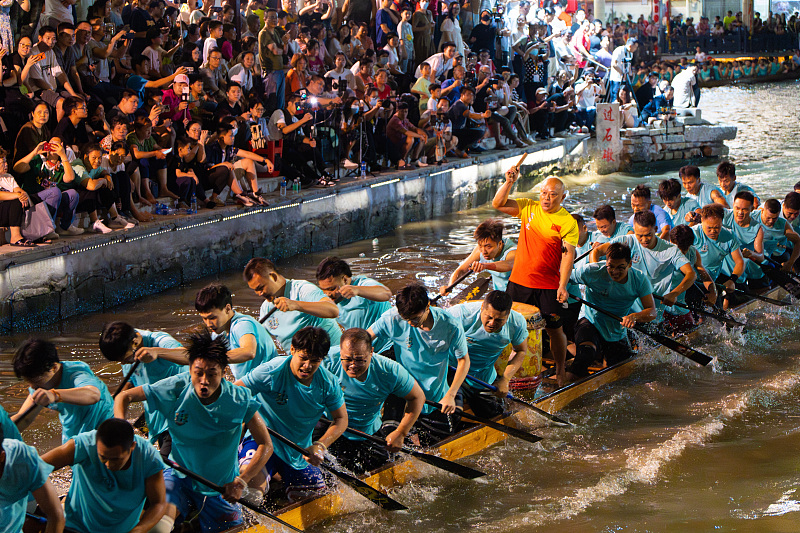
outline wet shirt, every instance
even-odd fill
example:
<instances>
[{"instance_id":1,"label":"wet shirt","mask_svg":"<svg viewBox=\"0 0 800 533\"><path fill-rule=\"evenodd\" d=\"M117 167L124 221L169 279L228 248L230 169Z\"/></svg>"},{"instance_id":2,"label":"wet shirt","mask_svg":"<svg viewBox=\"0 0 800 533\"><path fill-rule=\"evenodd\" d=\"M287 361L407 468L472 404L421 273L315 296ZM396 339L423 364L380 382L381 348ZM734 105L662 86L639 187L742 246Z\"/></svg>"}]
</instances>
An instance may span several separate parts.
<instances>
[{"instance_id":1,"label":"wet shirt","mask_svg":"<svg viewBox=\"0 0 800 533\"><path fill-rule=\"evenodd\" d=\"M6 455L5 467L0 478L0 533L20 533L25 519L28 496L33 492L41 488L48 479L49 474L53 471L53 467L41 460L36 449L20 441L6 438L2 444L2 448Z\"/></svg>"},{"instance_id":2,"label":"wet shirt","mask_svg":"<svg viewBox=\"0 0 800 533\"><path fill-rule=\"evenodd\" d=\"M519 217L522 221L515 264L509 280L524 287L542 289L557 289L560 281L560 268L562 253L562 240L576 247L579 235L577 222L563 207L555 214L545 213L538 201L522 198L516 200L519 208Z\"/></svg>"},{"instance_id":3,"label":"wet shirt","mask_svg":"<svg viewBox=\"0 0 800 533\"><path fill-rule=\"evenodd\" d=\"M401 318L396 308L391 309L383 314L370 328L379 341L389 340L394 344L396 360L407 369L420 385L428 400L439 402L448 390L447 374L448 366L451 360L464 358L468 353L468 347L462 326L457 319L443 310L432 306L430 310L434 322L430 332L412 326ZM427 405L422 409L425 414L432 412L433 408Z\"/></svg>"},{"instance_id":4,"label":"wet shirt","mask_svg":"<svg viewBox=\"0 0 800 533\"><path fill-rule=\"evenodd\" d=\"M633 268L629 269L626 281L622 284L612 280L605 267L606 261L581 266L574 270L571 277L575 282L586 286L586 301L602 308L607 311L622 317L630 313L633 306L641 297L653 293L652 285L645 275L640 271ZM626 332L619 322L589 307L585 307L584 311L587 319L593 324L604 339L609 342L622 341L626 339Z\"/></svg>"},{"instance_id":5,"label":"wet shirt","mask_svg":"<svg viewBox=\"0 0 800 533\"><path fill-rule=\"evenodd\" d=\"M151 384L143 385L143 391L149 404L167 417L169 431L173 442L170 459L219 485L231 482L238 474L238 448L243 424L249 421L258 410L259 404L249 390L223 379L220 386L222 390L217 400L208 405L202 404L194 389L189 371ZM218 493L195 481L193 490L204 495L214 495ZM174 471L176 476L183 477L181 473Z\"/></svg>"},{"instance_id":6,"label":"wet shirt","mask_svg":"<svg viewBox=\"0 0 800 533\"><path fill-rule=\"evenodd\" d=\"M696 194L692 194L687 191L685 196L696 201L701 208L706 205L714 203L713 199L711 197L712 191L715 190L720 193L723 197L725 196L722 190L716 186L711 186L705 183L701 183L699 192Z\"/></svg>"},{"instance_id":7,"label":"wet shirt","mask_svg":"<svg viewBox=\"0 0 800 533\"><path fill-rule=\"evenodd\" d=\"M174 376L186 371L187 367L158 357L152 362L139 364L131 379L131 384L135 387L155 383L163 379ZM181 344L169 334L163 332L135 329L142 337L142 347L153 347L169 349L182 348ZM151 408L149 403L145 402L145 409L150 442L155 443L160 435L167 430L167 421L159 411ZM123 375L127 375L132 365L123 363L122 368Z\"/></svg>"},{"instance_id":8,"label":"wet shirt","mask_svg":"<svg viewBox=\"0 0 800 533\"><path fill-rule=\"evenodd\" d=\"M732 232L724 227L721 230L718 239L715 241L706 236L701 225L697 225L692 228L695 234L695 239L694 246L697 250L699 254L704 267L712 279L716 280L722 270L725 257L729 255L735 250L740 249L740 244Z\"/></svg>"},{"instance_id":9,"label":"wet shirt","mask_svg":"<svg viewBox=\"0 0 800 533\"><path fill-rule=\"evenodd\" d=\"M506 291L509 279L511 275L511 271L503 272L498 272L494 270L488 270L492 280L494 290ZM492 263L496 261L505 261L508 255L511 251L516 250L516 244L511 237L503 240L503 247L498 259L485 259L481 253L479 256L479 262L484 264L488 263Z\"/></svg>"},{"instance_id":10,"label":"wet shirt","mask_svg":"<svg viewBox=\"0 0 800 533\"><path fill-rule=\"evenodd\" d=\"M231 371L235 379L239 379L246 374L261 364L266 362L278 356L274 342L263 326L255 319L251 316L236 312L231 320L230 331L228 337L231 350L241 348L240 341L246 335L252 335L255 337L257 346L255 357L251 360L241 363L229 364Z\"/></svg>"},{"instance_id":11,"label":"wet shirt","mask_svg":"<svg viewBox=\"0 0 800 533\"><path fill-rule=\"evenodd\" d=\"M784 253L788 240L785 235L787 223L786 218L778 217L772 227L765 225L761 219L762 210L751 212L751 218L759 223L764 232L764 237L763 242L764 252L767 257L774 255L780 255Z\"/></svg>"},{"instance_id":12,"label":"wet shirt","mask_svg":"<svg viewBox=\"0 0 800 533\"><path fill-rule=\"evenodd\" d=\"M340 300L337 304L339 311L338 323L346 330L352 328L357 328L368 329L381 315L392 307L390 301L378 302L357 296L353 298ZM355 286L364 287L367 286L385 286L377 281L365 276L359 275L352 277L350 285ZM374 351L380 353L388 349L392 345L388 340L380 345L374 346Z\"/></svg>"},{"instance_id":13,"label":"wet shirt","mask_svg":"<svg viewBox=\"0 0 800 533\"><path fill-rule=\"evenodd\" d=\"M276 311L264 324L267 330L273 337L277 338L286 353L290 351L292 337L302 328L310 326L322 328L329 334L331 346L339 345L342 331L335 319L324 319L298 311L292 311L288 312ZM323 291L318 287L307 281L287 279L283 295L290 300L309 302L318 302L326 297ZM263 319L275 306L266 300L261 304L259 320Z\"/></svg>"},{"instance_id":14,"label":"wet shirt","mask_svg":"<svg viewBox=\"0 0 800 533\"><path fill-rule=\"evenodd\" d=\"M632 226L627 223L617 221L611 236L608 237L598 230L592 232L588 241L587 244L596 243L602 244L608 242L617 237L625 235L633 231ZM576 258L580 255L576 249Z\"/></svg>"},{"instance_id":15,"label":"wet shirt","mask_svg":"<svg viewBox=\"0 0 800 533\"><path fill-rule=\"evenodd\" d=\"M593 234L598 232L593 232L582 246L576 247L576 260L572 268L576 268L580 265L589 264L589 256L587 255L578 261L577 259L592 249L592 242ZM567 284L567 290L571 297L570 297L567 304L572 304L579 303L573 298L575 297L583 298L579 285L570 279ZM627 227L627 224L623 224L617 223L614 234L620 226ZM600 233L600 234L604 239L606 237Z\"/></svg>"},{"instance_id":16,"label":"wet shirt","mask_svg":"<svg viewBox=\"0 0 800 533\"><path fill-rule=\"evenodd\" d=\"M61 402L49 404L47 408L58 412L62 428L62 443L66 443L70 439L77 434L95 429L100 423L113 416L113 401L106 385L98 378L94 374L86 363L78 361L63 361L62 366L62 379L54 389L67 389L91 386L99 390L101 397L99 401L90 405L78 405ZM33 393L35 389L29 388L29 392Z\"/></svg>"},{"instance_id":17,"label":"wet shirt","mask_svg":"<svg viewBox=\"0 0 800 533\"><path fill-rule=\"evenodd\" d=\"M744 227L738 224L735 219L733 210L726 209L723 222L723 226L731 231L739 242L741 248L746 248L755 252L755 240L758 233L762 226L759 221L752 218L748 226ZM760 266L750 259L743 258L745 268L741 279L759 279L763 277L764 273ZM735 266L734 260L729 254L724 260L723 272L728 275L732 273Z\"/></svg>"},{"instance_id":18,"label":"wet shirt","mask_svg":"<svg viewBox=\"0 0 800 533\"><path fill-rule=\"evenodd\" d=\"M134 436L135 444L128 468L117 471L110 471L101 461L97 453L96 430L74 436L75 451L72 469L72 481L65 503L66 527L81 532L102 531L108 533L127 533L138 524L146 499L146 479L159 473L165 468L159 453L149 442L139 436Z\"/></svg>"},{"instance_id":19,"label":"wet shirt","mask_svg":"<svg viewBox=\"0 0 800 533\"><path fill-rule=\"evenodd\" d=\"M415 380L408 371L397 362L378 354L373 354L371 362L363 382L347 375L342 367L338 346L325 359L323 364L340 382L348 415L348 426L372 435L376 433L381 427L381 409L384 402L390 394L403 398L411 393L415 384ZM361 440L361 438L350 434L344 434L348 439Z\"/></svg>"},{"instance_id":20,"label":"wet shirt","mask_svg":"<svg viewBox=\"0 0 800 533\"><path fill-rule=\"evenodd\" d=\"M672 223L672 227L679 225L687 225L688 223L685 218L688 213L693 212L701 207L695 199L686 197L681 197L680 206L674 212L670 209L664 209L670 217Z\"/></svg>"},{"instance_id":21,"label":"wet shirt","mask_svg":"<svg viewBox=\"0 0 800 533\"><path fill-rule=\"evenodd\" d=\"M5 439L23 440L23 439L16 425L10 418L8 414L0 404L0 430L1 428Z\"/></svg>"},{"instance_id":22,"label":"wet shirt","mask_svg":"<svg viewBox=\"0 0 800 533\"><path fill-rule=\"evenodd\" d=\"M486 331L480 317L482 302L468 302L450 307L446 311L461 322L466 339L470 361L469 374L487 383L493 383L497 377L494 364L508 345L517 346L526 342L528 337L527 323L523 315L516 311L511 310L507 321L500 331L491 333Z\"/></svg>"},{"instance_id":23,"label":"wet shirt","mask_svg":"<svg viewBox=\"0 0 800 533\"><path fill-rule=\"evenodd\" d=\"M242 383L256 395L260 404L259 410L267 426L304 448L311 446L313 429L325 411L333 412L344 405L343 393L337 378L321 365L313 375L311 384L307 386L301 383L293 374L290 367L291 356L281 356L259 366L241 379ZM309 466L301 454L287 447L276 439L272 439L274 453L294 469L301 470Z\"/></svg>"},{"instance_id":24,"label":"wet shirt","mask_svg":"<svg viewBox=\"0 0 800 533\"><path fill-rule=\"evenodd\" d=\"M761 201L759 197L751 187L737 181L731 191L732 192L727 193L723 192L729 206L732 208L734 204L735 196L740 192L748 192L752 194L759 202Z\"/></svg>"}]
</instances>

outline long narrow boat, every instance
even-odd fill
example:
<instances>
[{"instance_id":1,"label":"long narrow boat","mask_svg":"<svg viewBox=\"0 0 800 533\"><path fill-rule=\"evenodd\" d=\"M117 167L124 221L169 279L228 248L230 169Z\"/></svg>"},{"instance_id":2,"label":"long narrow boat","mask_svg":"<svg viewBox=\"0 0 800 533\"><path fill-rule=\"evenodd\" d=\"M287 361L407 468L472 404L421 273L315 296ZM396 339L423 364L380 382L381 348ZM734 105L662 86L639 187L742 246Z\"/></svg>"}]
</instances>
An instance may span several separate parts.
<instances>
[{"instance_id":1,"label":"long narrow boat","mask_svg":"<svg viewBox=\"0 0 800 533\"><path fill-rule=\"evenodd\" d=\"M365 500L359 501L360 496L354 495L347 489L346 493L338 491L311 498L285 507L275 512L277 516L298 528L305 529L326 520L355 511L364 509L371 505ZM601 387L630 376L638 363L647 353L643 352L615 365L600 369L582 379L541 397L534 402L536 406L550 413L556 413L575 400ZM427 451L453 461L481 452L490 446L506 439L506 434L484 426L473 426L447 439ZM381 490L399 486L422 476L430 468L410 459L403 459L386 465L362 478L366 483ZM515 409L510 415L499 422L519 428L522 424L537 422L529 409ZM271 523L238 528L227 532L262 533L282 530ZM737 312L745 313L759 306L761 302L752 300L736 308ZM764 295L774 298L783 298L787 293L780 288L776 288ZM483 291L475 290L474 284L465 291L476 297ZM692 338L697 333L689 333L688 338Z\"/></svg>"},{"instance_id":2,"label":"long narrow boat","mask_svg":"<svg viewBox=\"0 0 800 533\"><path fill-rule=\"evenodd\" d=\"M699 85L703 88L744 85L795 80L800 78L800 70L796 70L786 73L780 73L772 75L762 76L754 76L737 79L736 80L730 79L709 80L701 81Z\"/></svg>"}]
</instances>

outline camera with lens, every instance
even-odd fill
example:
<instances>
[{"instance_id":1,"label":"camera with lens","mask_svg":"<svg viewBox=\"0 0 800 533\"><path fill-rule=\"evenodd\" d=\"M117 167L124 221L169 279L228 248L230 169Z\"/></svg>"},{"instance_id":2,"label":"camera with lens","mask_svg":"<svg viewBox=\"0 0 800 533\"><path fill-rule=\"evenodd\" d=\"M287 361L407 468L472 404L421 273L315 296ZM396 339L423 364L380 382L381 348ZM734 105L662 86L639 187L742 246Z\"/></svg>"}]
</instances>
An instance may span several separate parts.
<instances>
[{"instance_id":1,"label":"camera with lens","mask_svg":"<svg viewBox=\"0 0 800 533\"><path fill-rule=\"evenodd\" d=\"M109 36L113 36L115 32L115 24L113 23L106 23L105 22L104 27L105 34Z\"/></svg>"},{"instance_id":2,"label":"camera with lens","mask_svg":"<svg viewBox=\"0 0 800 533\"><path fill-rule=\"evenodd\" d=\"M471 87L475 87L476 77L475 73L472 71L468 70L465 74L464 81L463 79L463 84Z\"/></svg>"},{"instance_id":3,"label":"camera with lens","mask_svg":"<svg viewBox=\"0 0 800 533\"><path fill-rule=\"evenodd\" d=\"M340 98L346 93L348 86L347 80L334 78L324 78L325 82L325 92L335 92Z\"/></svg>"},{"instance_id":4,"label":"camera with lens","mask_svg":"<svg viewBox=\"0 0 800 533\"><path fill-rule=\"evenodd\" d=\"M492 10L492 17L494 22L499 25L503 24L503 19L505 11L505 6L501 5L496 5Z\"/></svg>"}]
</instances>

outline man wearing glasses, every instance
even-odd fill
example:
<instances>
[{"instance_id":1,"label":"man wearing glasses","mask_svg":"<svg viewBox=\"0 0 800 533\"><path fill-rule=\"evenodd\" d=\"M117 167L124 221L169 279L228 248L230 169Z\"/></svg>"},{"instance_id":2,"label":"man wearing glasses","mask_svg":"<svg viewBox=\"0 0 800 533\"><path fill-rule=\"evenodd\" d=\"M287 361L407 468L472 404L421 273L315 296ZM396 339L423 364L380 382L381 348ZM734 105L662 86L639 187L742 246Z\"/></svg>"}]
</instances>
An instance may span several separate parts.
<instances>
[{"instance_id":1,"label":"man wearing glasses","mask_svg":"<svg viewBox=\"0 0 800 533\"><path fill-rule=\"evenodd\" d=\"M79 152L78 147L87 144L89 140L86 124L86 120L88 116L87 104L83 98L74 96L66 99L63 105L64 116L57 125L54 131L54 136L60 138L65 146L69 146L77 155Z\"/></svg>"},{"instance_id":2,"label":"man wearing glasses","mask_svg":"<svg viewBox=\"0 0 800 533\"><path fill-rule=\"evenodd\" d=\"M418 283L411 283L396 294L396 308L385 312L368 330L375 344L388 340L392 341L397 360L418 382L428 400L440 403L442 408L438 411L426 404L416 425L421 443L426 446L456 432L460 418L457 414L457 394L469 370L470 363L466 339L462 325L456 318L439 308L431 308L426 288ZM403 403L390 398L384 408L385 425L390 420L399 420L404 408ZM457 367L449 386L447 379L450 364Z\"/></svg>"},{"instance_id":3,"label":"man wearing glasses","mask_svg":"<svg viewBox=\"0 0 800 533\"><path fill-rule=\"evenodd\" d=\"M388 452L400 451L406 437L421 413L425 400L425 395L410 373L396 361L378 354L373 354L370 334L366 329L352 328L343 332L338 358L334 348L323 363L328 370L339 379L344 396L349 427L385 439L385 449L380 449L375 445L370 444L362 438L346 432L343 436L331 445L329 450L342 465L357 473L372 471L389 460ZM400 424L383 423L381 417L381 407L390 395L406 400Z\"/></svg>"}]
</instances>

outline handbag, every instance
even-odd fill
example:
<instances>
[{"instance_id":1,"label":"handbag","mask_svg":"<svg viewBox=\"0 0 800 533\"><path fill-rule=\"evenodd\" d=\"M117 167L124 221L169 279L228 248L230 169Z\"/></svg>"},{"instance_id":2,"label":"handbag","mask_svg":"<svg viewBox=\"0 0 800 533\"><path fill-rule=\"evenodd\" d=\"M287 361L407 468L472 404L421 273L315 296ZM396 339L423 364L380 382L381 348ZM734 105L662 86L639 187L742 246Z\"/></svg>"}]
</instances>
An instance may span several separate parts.
<instances>
[{"instance_id":1,"label":"handbag","mask_svg":"<svg viewBox=\"0 0 800 533\"><path fill-rule=\"evenodd\" d=\"M21 229L22 235L27 239L35 241L53 232L55 228L50 214L48 205L43 201L34 205L30 205L25 211L23 222Z\"/></svg>"}]
</instances>

